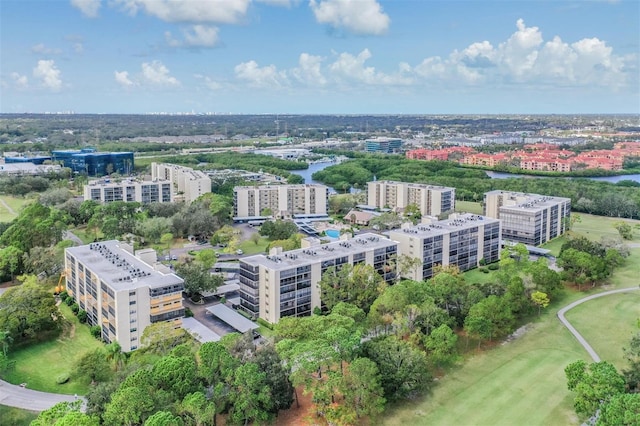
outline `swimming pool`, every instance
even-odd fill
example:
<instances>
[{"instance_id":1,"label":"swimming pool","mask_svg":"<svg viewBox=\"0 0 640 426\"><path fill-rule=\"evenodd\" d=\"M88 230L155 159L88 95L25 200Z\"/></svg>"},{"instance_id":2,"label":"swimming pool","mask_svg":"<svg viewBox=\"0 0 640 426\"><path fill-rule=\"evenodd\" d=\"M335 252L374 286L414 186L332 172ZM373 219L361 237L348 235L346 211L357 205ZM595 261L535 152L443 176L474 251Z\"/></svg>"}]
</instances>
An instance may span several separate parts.
<instances>
[{"instance_id":1,"label":"swimming pool","mask_svg":"<svg viewBox=\"0 0 640 426\"><path fill-rule=\"evenodd\" d=\"M335 238L339 238L340 236L340 232L339 230L331 229L327 229L326 231L325 229L325 233L328 237Z\"/></svg>"}]
</instances>

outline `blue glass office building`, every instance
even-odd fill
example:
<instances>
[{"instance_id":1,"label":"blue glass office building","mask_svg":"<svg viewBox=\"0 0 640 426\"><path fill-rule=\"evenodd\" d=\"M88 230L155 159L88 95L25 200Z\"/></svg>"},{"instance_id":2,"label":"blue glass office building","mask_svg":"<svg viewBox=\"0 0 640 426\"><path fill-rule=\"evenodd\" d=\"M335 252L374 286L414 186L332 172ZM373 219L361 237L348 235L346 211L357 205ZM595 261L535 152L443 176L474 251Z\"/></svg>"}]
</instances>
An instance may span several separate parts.
<instances>
[{"instance_id":1,"label":"blue glass office building","mask_svg":"<svg viewBox=\"0 0 640 426\"><path fill-rule=\"evenodd\" d=\"M85 174L91 176L103 176L112 173L118 173L124 175L129 175L133 172L134 162L133 152L98 152L93 148L87 148L80 150L68 150L52 151L53 162L62 162L63 167L68 167L75 173Z\"/></svg>"}]
</instances>

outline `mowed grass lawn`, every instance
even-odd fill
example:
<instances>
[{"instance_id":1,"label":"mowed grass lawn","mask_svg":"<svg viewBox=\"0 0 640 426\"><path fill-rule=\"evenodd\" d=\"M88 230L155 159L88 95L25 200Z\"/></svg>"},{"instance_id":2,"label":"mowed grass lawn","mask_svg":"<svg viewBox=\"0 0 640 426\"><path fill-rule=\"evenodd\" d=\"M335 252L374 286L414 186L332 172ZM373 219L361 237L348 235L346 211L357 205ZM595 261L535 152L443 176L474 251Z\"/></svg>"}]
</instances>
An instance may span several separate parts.
<instances>
[{"instance_id":1,"label":"mowed grass lawn","mask_svg":"<svg viewBox=\"0 0 640 426\"><path fill-rule=\"evenodd\" d=\"M580 423L573 410L573 394L567 390L564 368L570 363L580 359L590 362L590 357L568 330L562 326L555 315L560 308L576 300L606 290L601 287L582 292L567 290L563 298L555 302L528 326L524 334L512 341L478 353L473 353L460 365L451 369L444 377L435 383L432 391L425 396L389 407L382 420L385 425L510 425L575 425ZM640 314L639 293L604 297L584 304L568 313L568 318L577 322L576 326L592 344L604 359L610 359L620 368L621 348L627 345ZM637 286L640 273L640 249L633 249L625 265L617 270L608 282L607 289ZM619 330L610 331L619 325ZM471 277L465 276L469 283Z\"/></svg>"},{"instance_id":2,"label":"mowed grass lawn","mask_svg":"<svg viewBox=\"0 0 640 426\"><path fill-rule=\"evenodd\" d=\"M20 211L23 206L33 200L28 198L24 198L14 197L6 195L0 195L0 200L5 201L0 203L0 222L9 222L15 218Z\"/></svg>"},{"instance_id":3,"label":"mowed grass lawn","mask_svg":"<svg viewBox=\"0 0 640 426\"><path fill-rule=\"evenodd\" d=\"M465 201L460 201L456 200L455 205L455 211L458 212L472 213L482 215L483 213L483 209L481 203L477 202Z\"/></svg>"},{"instance_id":4,"label":"mowed grass lawn","mask_svg":"<svg viewBox=\"0 0 640 426\"><path fill-rule=\"evenodd\" d=\"M27 383L28 388L47 392L84 395L88 391L89 383L87 379L80 379L73 376L73 368L77 359L87 352L103 346L101 342L91 336L88 327L80 323L66 304L61 304L60 309L67 321L63 331L57 339L35 344L9 352L10 359L15 361L15 367L3 375L4 380L14 384ZM56 379L60 374L70 374L71 379L66 384L56 384Z\"/></svg>"},{"instance_id":5,"label":"mowed grass lawn","mask_svg":"<svg viewBox=\"0 0 640 426\"><path fill-rule=\"evenodd\" d=\"M26 410L10 407L4 405L0 405L0 424L8 426L28 426L38 415L38 413Z\"/></svg>"}]
</instances>

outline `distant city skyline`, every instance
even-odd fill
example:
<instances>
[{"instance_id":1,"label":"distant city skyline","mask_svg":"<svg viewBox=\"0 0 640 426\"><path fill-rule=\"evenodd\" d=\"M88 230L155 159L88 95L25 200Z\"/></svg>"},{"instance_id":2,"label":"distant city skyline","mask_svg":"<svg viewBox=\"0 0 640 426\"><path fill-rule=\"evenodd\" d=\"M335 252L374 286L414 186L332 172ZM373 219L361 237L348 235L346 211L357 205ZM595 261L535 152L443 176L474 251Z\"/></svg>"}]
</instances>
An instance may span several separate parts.
<instances>
[{"instance_id":1,"label":"distant city skyline","mask_svg":"<svg viewBox=\"0 0 640 426\"><path fill-rule=\"evenodd\" d=\"M318 114L573 114L640 113L640 2L631 0L609 1L554 0L550 1L266 0L67 0L45 1L1 0L0 5L0 112L147 113Z\"/></svg>"}]
</instances>

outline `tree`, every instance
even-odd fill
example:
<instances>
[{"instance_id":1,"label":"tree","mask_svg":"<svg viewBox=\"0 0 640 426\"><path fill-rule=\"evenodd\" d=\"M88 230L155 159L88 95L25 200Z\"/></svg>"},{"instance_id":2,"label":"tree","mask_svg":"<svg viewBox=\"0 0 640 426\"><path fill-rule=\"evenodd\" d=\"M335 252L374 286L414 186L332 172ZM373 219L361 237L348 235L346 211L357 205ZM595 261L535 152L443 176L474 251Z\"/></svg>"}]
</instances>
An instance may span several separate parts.
<instances>
[{"instance_id":1,"label":"tree","mask_svg":"<svg viewBox=\"0 0 640 426\"><path fill-rule=\"evenodd\" d=\"M87 415L81 412L82 406L82 401L76 401L74 402L61 402L48 409L41 412L35 420L31 422L31 425L36 426L47 426L51 425L64 426L97 426L100 424L98 416Z\"/></svg>"},{"instance_id":2,"label":"tree","mask_svg":"<svg viewBox=\"0 0 640 426\"><path fill-rule=\"evenodd\" d=\"M216 252L212 249L204 249L197 252L195 257L196 261L200 263L202 266L208 270L210 270L217 261L217 256Z\"/></svg>"},{"instance_id":3,"label":"tree","mask_svg":"<svg viewBox=\"0 0 640 426\"><path fill-rule=\"evenodd\" d=\"M173 324L166 322L158 322L147 326L144 330L141 338L141 342L145 349L143 350L163 355L166 354L175 347L190 339L190 335L182 328L176 328Z\"/></svg>"},{"instance_id":4,"label":"tree","mask_svg":"<svg viewBox=\"0 0 640 426\"><path fill-rule=\"evenodd\" d=\"M104 413L102 417L105 425L110 426L135 425L143 423L152 413L155 406L154 401L150 398L147 390L135 386L121 387L112 396L111 401L106 405Z\"/></svg>"},{"instance_id":5,"label":"tree","mask_svg":"<svg viewBox=\"0 0 640 426\"><path fill-rule=\"evenodd\" d=\"M149 241L156 243L161 242L162 235L169 233L171 228L171 221L169 218L159 217L152 217L136 223L136 233L143 236Z\"/></svg>"},{"instance_id":6,"label":"tree","mask_svg":"<svg viewBox=\"0 0 640 426\"><path fill-rule=\"evenodd\" d=\"M103 349L99 348L81 355L75 364L75 374L81 377L86 377L90 379L91 383L99 382L107 380L110 376L110 370L105 351Z\"/></svg>"},{"instance_id":7,"label":"tree","mask_svg":"<svg viewBox=\"0 0 640 426\"><path fill-rule=\"evenodd\" d=\"M387 336L366 342L363 347L365 356L375 362L380 372L382 386L387 400L397 400L410 397L426 390L429 386L431 379L425 354L408 343L393 336Z\"/></svg>"},{"instance_id":8,"label":"tree","mask_svg":"<svg viewBox=\"0 0 640 426\"><path fill-rule=\"evenodd\" d=\"M370 220L369 225L375 229L383 231L386 230L398 228L402 224L402 220L398 214L394 212L386 212L374 217Z\"/></svg>"},{"instance_id":9,"label":"tree","mask_svg":"<svg viewBox=\"0 0 640 426\"><path fill-rule=\"evenodd\" d=\"M210 426L215 424L216 409L215 404L207 399L204 393L200 392L195 392L186 395L180 404L180 412L184 415L188 416L196 426Z\"/></svg>"},{"instance_id":10,"label":"tree","mask_svg":"<svg viewBox=\"0 0 640 426\"><path fill-rule=\"evenodd\" d=\"M73 243L68 240L62 241L55 246L45 247L33 247L30 252L23 255L24 272L36 275L43 273L48 276L52 276L58 274L62 270L64 262L64 245Z\"/></svg>"},{"instance_id":11,"label":"tree","mask_svg":"<svg viewBox=\"0 0 640 426\"><path fill-rule=\"evenodd\" d=\"M491 295L472 306L465 320L464 325L465 329L471 334L475 335L481 339L486 339L490 340L494 337L509 333L512 329L515 320L510 308L503 298Z\"/></svg>"},{"instance_id":12,"label":"tree","mask_svg":"<svg viewBox=\"0 0 640 426\"><path fill-rule=\"evenodd\" d=\"M208 342L201 345L198 351L198 375L209 385L214 385L220 382L227 382L232 375L234 369L238 363L229 353L223 345L217 342Z\"/></svg>"},{"instance_id":13,"label":"tree","mask_svg":"<svg viewBox=\"0 0 640 426\"><path fill-rule=\"evenodd\" d=\"M568 365L565 369L565 374L567 378L568 389L575 393L574 406L577 413L586 416L592 416L601 406L609 401L615 396L624 392L625 381L623 377L618 373L613 365L605 361L588 364L581 360Z\"/></svg>"},{"instance_id":14,"label":"tree","mask_svg":"<svg viewBox=\"0 0 640 426\"><path fill-rule=\"evenodd\" d=\"M258 365L251 362L242 365L235 370L232 386L234 391L231 394L231 398L232 406L230 412L230 417L233 422L237 424L243 423L246 425L250 422L266 422L272 417L273 403L270 390L267 382L265 373L259 370Z\"/></svg>"},{"instance_id":15,"label":"tree","mask_svg":"<svg viewBox=\"0 0 640 426\"><path fill-rule=\"evenodd\" d=\"M293 221L278 220L274 221L266 221L260 228L260 234L266 236L271 240L286 240L298 231L297 225Z\"/></svg>"},{"instance_id":16,"label":"tree","mask_svg":"<svg viewBox=\"0 0 640 426\"><path fill-rule=\"evenodd\" d=\"M258 245L261 239L260 234L256 232L255 232L250 235L249 240L255 244L256 245Z\"/></svg>"},{"instance_id":17,"label":"tree","mask_svg":"<svg viewBox=\"0 0 640 426\"><path fill-rule=\"evenodd\" d=\"M120 344L117 342L113 342L105 346L106 354L106 360L112 363L115 371L118 371L124 367L127 358L126 354L122 352Z\"/></svg>"},{"instance_id":18,"label":"tree","mask_svg":"<svg viewBox=\"0 0 640 426\"><path fill-rule=\"evenodd\" d=\"M62 238L62 233L66 226L64 220L63 213L58 210L44 206L38 203L30 203L25 206L11 224L0 236L0 245L11 246L15 247L23 252L29 252L33 247L40 246L46 247L57 244Z\"/></svg>"},{"instance_id":19,"label":"tree","mask_svg":"<svg viewBox=\"0 0 640 426\"><path fill-rule=\"evenodd\" d=\"M348 264L340 265L339 271L334 267L327 268L318 284L322 293L322 301L330 311L337 304L342 301L350 303L362 309L363 311L368 312L372 304L379 295L383 293L387 285L383 278L377 273L373 266L364 264L358 264L354 266Z\"/></svg>"},{"instance_id":20,"label":"tree","mask_svg":"<svg viewBox=\"0 0 640 426\"><path fill-rule=\"evenodd\" d=\"M549 304L550 302L548 297L547 294L539 291L536 291L531 294L531 299L536 306L538 306L538 312L540 316L540 313L542 308L546 308Z\"/></svg>"},{"instance_id":21,"label":"tree","mask_svg":"<svg viewBox=\"0 0 640 426\"><path fill-rule=\"evenodd\" d=\"M456 345L459 337L454 333L448 325L442 324L426 337L425 342L425 347L430 351L430 355L436 365L445 365L451 362L455 356Z\"/></svg>"},{"instance_id":22,"label":"tree","mask_svg":"<svg viewBox=\"0 0 640 426\"><path fill-rule=\"evenodd\" d=\"M199 262L184 262L176 264L176 273L184 279L184 290L189 296L198 293L215 291L223 282L223 278L219 275L210 273L210 268Z\"/></svg>"},{"instance_id":23,"label":"tree","mask_svg":"<svg viewBox=\"0 0 640 426\"><path fill-rule=\"evenodd\" d=\"M270 390L273 407L271 412L275 415L280 410L284 410L290 408L294 400L293 398L294 390L291 382L289 378L290 371L284 367L282 360L275 349L274 344L261 345L256 351L254 361L260 371L265 373L266 382Z\"/></svg>"},{"instance_id":24,"label":"tree","mask_svg":"<svg viewBox=\"0 0 640 426\"><path fill-rule=\"evenodd\" d=\"M622 371L626 382L627 388L632 392L639 392L640 388L640 333L636 333L631 339L628 346L624 348L624 356L627 362L627 367Z\"/></svg>"},{"instance_id":25,"label":"tree","mask_svg":"<svg viewBox=\"0 0 640 426\"><path fill-rule=\"evenodd\" d=\"M632 426L640 424L640 394L636 393L632 394L624 393L620 393L612 397L609 402L602 405L596 423L597 426Z\"/></svg>"},{"instance_id":26,"label":"tree","mask_svg":"<svg viewBox=\"0 0 640 426\"><path fill-rule=\"evenodd\" d=\"M624 240L629 240L633 239L633 228L629 223L621 221L614 223L614 226Z\"/></svg>"},{"instance_id":27,"label":"tree","mask_svg":"<svg viewBox=\"0 0 640 426\"><path fill-rule=\"evenodd\" d=\"M184 423L181 417L175 415L168 411L158 411L146 419L143 426L183 426Z\"/></svg>"},{"instance_id":28,"label":"tree","mask_svg":"<svg viewBox=\"0 0 640 426\"><path fill-rule=\"evenodd\" d=\"M59 330L62 318L55 301L53 294L44 287L38 284L35 276L22 276L23 285L12 287L0 296L0 329L9 333L14 342L19 343L36 338L40 333Z\"/></svg>"},{"instance_id":29,"label":"tree","mask_svg":"<svg viewBox=\"0 0 640 426\"><path fill-rule=\"evenodd\" d=\"M159 387L169 392L173 395L174 399L181 400L189 393L196 391L198 387L198 383L196 379L196 367L195 360L191 357L180 357L170 355L165 356L155 363L152 369L152 375Z\"/></svg>"},{"instance_id":30,"label":"tree","mask_svg":"<svg viewBox=\"0 0 640 426\"><path fill-rule=\"evenodd\" d=\"M234 228L229 225L224 225L214 233L212 240L212 244L221 244L226 245L233 239L234 235Z\"/></svg>"},{"instance_id":31,"label":"tree","mask_svg":"<svg viewBox=\"0 0 640 426\"><path fill-rule=\"evenodd\" d=\"M0 276L10 277L11 280L13 280L16 274L21 271L22 267L23 259L23 252L18 248L14 246L8 246L0 250Z\"/></svg>"},{"instance_id":32,"label":"tree","mask_svg":"<svg viewBox=\"0 0 640 426\"><path fill-rule=\"evenodd\" d=\"M347 412L342 415L348 419L358 420L364 417L373 418L384 411L386 400L383 396L384 391L381 385L381 377L376 363L367 358L357 358L351 362L346 369L342 383L340 387L344 397L344 402L341 408Z\"/></svg>"}]
</instances>

